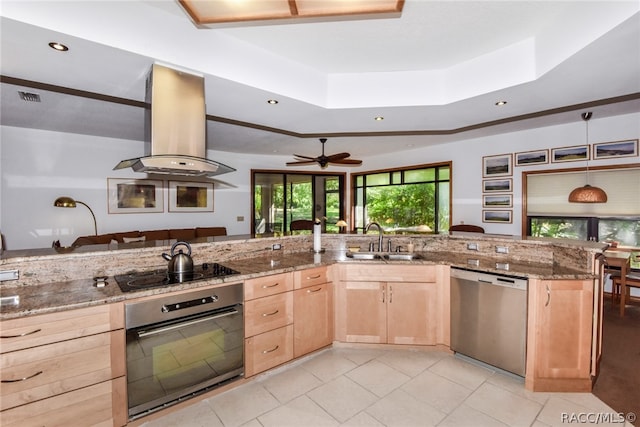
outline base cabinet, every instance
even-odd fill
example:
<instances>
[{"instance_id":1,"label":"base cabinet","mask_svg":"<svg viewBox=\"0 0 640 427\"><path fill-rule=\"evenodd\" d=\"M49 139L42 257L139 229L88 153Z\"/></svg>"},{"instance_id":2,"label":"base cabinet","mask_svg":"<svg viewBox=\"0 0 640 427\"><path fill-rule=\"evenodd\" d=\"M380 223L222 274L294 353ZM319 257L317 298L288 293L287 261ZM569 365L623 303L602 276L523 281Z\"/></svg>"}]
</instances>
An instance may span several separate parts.
<instances>
[{"instance_id":1,"label":"base cabinet","mask_svg":"<svg viewBox=\"0 0 640 427\"><path fill-rule=\"evenodd\" d=\"M531 279L529 283L529 302L526 387L534 391L590 391L592 387L592 341L594 322L594 280L541 280Z\"/></svg>"},{"instance_id":2,"label":"base cabinet","mask_svg":"<svg viewBox=\"0 0 640 427\"><path fill-rule=\"evenodd\" d=\"M294 357L299 357L331 344L334 338L334 296L333 285L330 281L331 268L323 266L294 272Z\"/></svg>"},{"instance_id":3,"label":"base cabinet","mask_svg":"<svg viewBox=\"0 0 640 427\"><path fill-rule=\"evenodd\" d=\"M245 377L250 377L291 360L293 355L293 273L284 273L257 278L245 281L244 285L245 301Z\"/></svg>"},{"instance_id":4,"label":"base cabinet","mask_svg":"<svg viewBox=\"0 0 640 427\"><path fill-rule=\"evenodd\" d=\"M437 269L442 266L419 266L372 264L365 271L360 264L345 264L338 266L340 277L336 292L336 339L345 342L403 344L414 345L430 345L443 344L449 341L442 337L442 332L449 329L442 324L447 321L445 314L447 307L443 303L443 284L437 279L439 275ZM360 279L377 278L377 281Z\"/></svg>"},{"instance_id":5,"label":"base cabinet","mask_svg":"<svg viewBox=\"0 0 640 427\"><path fill-rule=\"evenodd\" d=\"M127 421L126 408L125 351L124 316L122 303L2 321L0 365L2 383L0 387L1 403L0 426L69 426L80 422L84 425L123 426Z\"/></svg>"}]
</instances>

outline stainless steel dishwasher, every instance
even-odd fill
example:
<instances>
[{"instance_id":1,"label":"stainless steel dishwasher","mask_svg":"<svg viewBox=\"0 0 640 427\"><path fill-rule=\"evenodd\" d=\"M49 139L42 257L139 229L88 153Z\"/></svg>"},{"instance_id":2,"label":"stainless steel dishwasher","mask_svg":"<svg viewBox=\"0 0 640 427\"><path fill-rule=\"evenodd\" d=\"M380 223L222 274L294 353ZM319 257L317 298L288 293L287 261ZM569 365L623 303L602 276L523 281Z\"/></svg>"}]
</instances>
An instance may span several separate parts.
<instances>
[{"instance_id":1,"label":"stainless steel dishwasher","mask_svg":"<svg viewBox=\"0 0 640 427\"><path fill-rule=\"evenodd\" d=\"M528 282L526 278L486 273L453 267L451 271L451 350L520 376L525 375Z\"/></svg>"}]
</instances>

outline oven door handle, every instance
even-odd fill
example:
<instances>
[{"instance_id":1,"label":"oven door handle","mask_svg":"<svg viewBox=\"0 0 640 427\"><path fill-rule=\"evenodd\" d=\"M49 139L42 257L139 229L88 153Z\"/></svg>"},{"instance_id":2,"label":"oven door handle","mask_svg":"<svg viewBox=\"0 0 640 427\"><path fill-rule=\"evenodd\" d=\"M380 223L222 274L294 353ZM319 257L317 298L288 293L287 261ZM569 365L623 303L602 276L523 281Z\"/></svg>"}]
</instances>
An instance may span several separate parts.
<instances>
[{"instance_id":1,"label":"oven door handle","mask_svg":"<svg viewBox=\"0 0 640 427\"><path fill-rule=\"evenodd\" d=\"M181 322L166 326L148 330L142 330L137 332L138 338L142 338L154 335L188 326L200 323L211 320L225 317L239 313L238 309L232 308L225 311L216 313L216 314L188 321Z\"/></svg>"}]
</instances>

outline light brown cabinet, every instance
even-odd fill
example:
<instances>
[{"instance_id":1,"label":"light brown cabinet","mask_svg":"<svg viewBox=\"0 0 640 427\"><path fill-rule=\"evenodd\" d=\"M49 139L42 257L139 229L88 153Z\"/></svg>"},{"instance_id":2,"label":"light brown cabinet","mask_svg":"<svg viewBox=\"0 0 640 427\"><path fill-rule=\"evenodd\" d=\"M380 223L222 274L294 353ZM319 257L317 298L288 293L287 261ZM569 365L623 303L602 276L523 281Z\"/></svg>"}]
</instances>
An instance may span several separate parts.
<instances>
[{"instance_id":1,"label":"light brown cabinet","mask_svg":"<svg viewBox=\"0 0 640 427\"><path fill-rule=\"evenodd\" d=\"M334 338L333 317L334 310L333 303L333 285L329 280L327 266L299 271L294 273L294 346L294 357L299 357L331 344Z\"/></svg>"},{"instance_id":2,"label":"light brown cabinet","mask_svg":"<svg viewBox=\"0 0 640 427\"><path fill-rule=\"evenodd\" d=\"M593 351L593 329L599 327L598 316L594 316L594 280L544 280L530 279L529 284L529 300L526 385L528 389L535 391L590 391L592 387L592 357L598 357Z\"/></svg>"},{"instance_id":3,"label":"light brown cabinet","mask_svg":"<svg viewBox=\"0 0 640 427\"><path fill-rule=\"evenodd\" d=\"M448 306L443 304L443 284L436 279L442 274L437 271L441 266L371 264L344 264L338 266L340 279L336 292L336 339L345 342L379 343L423 345L447 344L448 340L443 337L443 333L448 331Z\"/></svg>"},{"instance_id":4,"label":"light brown cabinet","mask_svg":"<svg viewBox=\"0 0 640 427\"><path fill-rule=\"evenodd\" d=\"M126 390L124 357L125 351L124 317L122 304L112 304L102 306L2 321L0 360L2 385L0 390L1 400L0 424L4 426L26 425L68 426L81 419L84 424L98 424L120 426L126 424Z\"/></svg>"},{"instance_id":5,"label":"light brown cabinet","mask_svg":"<svg viewBox=\"0 0 640 427\"><path fill-rule=\"evenodd\" d=\"M282 273L248 280L244 282L245 304L245 377L249 377L291 360L293 355L293 273Z\"/></svg>"}]
</instances>

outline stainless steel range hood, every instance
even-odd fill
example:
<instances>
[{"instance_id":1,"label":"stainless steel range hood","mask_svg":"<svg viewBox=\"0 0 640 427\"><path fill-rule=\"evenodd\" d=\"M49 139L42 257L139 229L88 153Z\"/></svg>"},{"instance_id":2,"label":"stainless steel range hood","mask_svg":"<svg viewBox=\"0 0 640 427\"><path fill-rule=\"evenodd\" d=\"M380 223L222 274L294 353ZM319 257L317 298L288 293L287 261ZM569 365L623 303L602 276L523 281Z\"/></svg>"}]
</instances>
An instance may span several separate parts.
<instances>
[{"instance_id":1,"label":"stainless steel range hood","mask_svg":"<svg viewBox=\"0 0 640 427\"><path fill-rule=\"evenodd\" d=\"M204 90L204 78L160 65L154 64L147 80L146 100L152 107L146 113L147 130L145 149L146 156L121 161L114 169L132 168L135 172L196 176L214 176L236 170L224 164L206 159L206 116Z\"/></svg>"}]
</instances>

